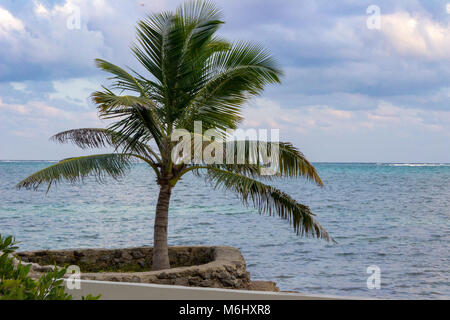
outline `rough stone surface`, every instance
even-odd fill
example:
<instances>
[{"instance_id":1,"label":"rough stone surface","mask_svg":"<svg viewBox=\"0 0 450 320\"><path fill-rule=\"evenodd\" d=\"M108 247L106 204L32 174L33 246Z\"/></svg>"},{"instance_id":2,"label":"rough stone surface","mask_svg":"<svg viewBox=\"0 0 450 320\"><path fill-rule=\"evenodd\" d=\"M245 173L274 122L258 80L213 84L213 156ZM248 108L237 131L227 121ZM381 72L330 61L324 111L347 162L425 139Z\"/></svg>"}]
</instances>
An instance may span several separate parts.
<instances>
[{"instance_id":1,"label":"rough stone surface","mask_svg":"<svg viewBox=\"0 0 450 320\"><path fill-rule=\"evenodd\" d=\"M23 265L31 265L30 271L29 274L33 277L38 276L43 273L51 271L53 271L55 267L52 265L41 265L37 263L22 261L18 259L12 254L8 254L8 258L13 259L13 266L16 267L21 263ZM3 253L2 250L1 252L0 250L0 257Z\"/></svg>"},{"instance_id":2,"label":"rough stone surface","mask_svg":"<svg viewBox=\"0 0 450 320\"><path fill-rule=\"evenodd\" d=\"M248 288L249 290L258 291L264 291L279 292L280 290L277 286L275 282L269 281L251 281Z\"/></svg>"},{"instance_id":3,"label":"rough stone surface","mask_svg":"<svg viewBox=\"0 0 450 320\"><path fill-rule=\"evenodd\" d=\"M225 288L236 289L250 289L250 276L246 269L245 261L239 250L232 247L217 246L211 247L197 246L193 247L169 247L169 256L171 269L156 271L151 271L153 249L149 247L118 249L86 249L20 252L15 255L24 262L34 263L44 267L55 264L60 266L77 265L82 270L81 279L111 281L149 283L201 287Z\"/></svg>"}]
</instances>

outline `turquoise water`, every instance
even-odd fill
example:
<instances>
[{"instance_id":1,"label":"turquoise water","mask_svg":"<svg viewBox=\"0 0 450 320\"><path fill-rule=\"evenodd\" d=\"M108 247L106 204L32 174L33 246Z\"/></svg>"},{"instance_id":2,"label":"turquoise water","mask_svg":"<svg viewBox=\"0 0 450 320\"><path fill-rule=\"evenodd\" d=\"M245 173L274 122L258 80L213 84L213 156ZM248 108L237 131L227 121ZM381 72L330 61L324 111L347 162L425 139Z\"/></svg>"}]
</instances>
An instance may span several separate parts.
<instances>
[{"instance_id":1,"label":"turquoise water","mask_svg":"<svg viewBox=\"0 0 450 320\"><path fill-rule=\"evenodd\" d=\"M449 251L450 229L450 165L332 164L320 163L315 165L326 185L322 189L302 180L285 180L274 184L301 202L310 206L322 224L339 243L335 245L318 240L297 237L286 222L274 217L260 216L254 209L243 207L233 194L212 191L204 181L194 176L188 176L177 185L172 198L169 222L169 245L232 245L242 250L253 279L276 281L281 290L293 290L308 293L387 298L450 298L450 256ZM72 248L81 247L122 247L152 245L154 209L158 191L151 171L143 164L135 164L129 175L121 181L108 181L100 185L89 179L82 185L60 185L45 195L45 187L38 191L17 191L14 187L19 180L52 163L46 162L0 162L0 234L14 234L24 250ZM368 290L367 285L367 267L377 265L381 271L381 289Z\"/></svg>"}]
</instances>

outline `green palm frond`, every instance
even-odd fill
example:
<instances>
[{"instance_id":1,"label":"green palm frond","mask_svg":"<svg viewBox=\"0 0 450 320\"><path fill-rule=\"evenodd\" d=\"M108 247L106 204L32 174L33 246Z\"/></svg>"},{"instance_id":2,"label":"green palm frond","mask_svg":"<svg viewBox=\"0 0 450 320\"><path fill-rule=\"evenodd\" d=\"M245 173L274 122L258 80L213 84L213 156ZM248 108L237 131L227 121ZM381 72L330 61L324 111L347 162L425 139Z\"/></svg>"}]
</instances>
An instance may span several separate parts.
<instances>
[{"instance_id":1,"label":"green palm frond","mask_svg":"<svg viewBox=\"0 0 450 320\"><path fill-rule=\"evenodd\" d=\"M145 86L148 85L147 81L143 82L133 76L128 72L120 67L102 59L96 59L96 66L102 70L109 73L110 73L114 76L109 79L114 80L113 87L120 90L127 90L131 91L136 92L143 96L146 96L146 90L144 90Z\"/></svg>"},{"instance_id":2,"label":"green palm frond","mask_svg":"<svg viewBox=\"0 0 450 320\"><path fill-rule=\"evenodd\" d=\"M211 56L216 53L218 52L222 52L230 50L232 47L232 46L229 41L226 40L218 37L214 37L208 45L210 50L211 50Z\"/></svg>"},{"instance_id":3,"label":"green palm frond","mask_svg":"<svg viewBox=\"0 0 450 320\"><path fill-rule=\"evenodd\" d=\"M97 91L91 94L91 98L94 103L97 104L99 112L101 118L106 119L120 118L132 114L148 114L151 123L146 123L152 133L156 136L160 136L163 126L161 118L164 116L161 111L156 102L149 98L141 96L119 95L114 94L111 90L105 88L105 91Z\"/></svg>"},{"instance_id":4,"label":"green palm frond","mask_svg":"<svg viewBox=\"0 0 450 320\"><path fill-rule=\"evenodd\" d=\"M315 168L306 158L299 150L290 143L280 142L279 145L280 157L279 162L280 168L280 172L282 176L294 177L298 177L302 176L317 183L318 185L323 186L323 183L320 177Z\"/></svg>"},{"instance_id":5,"label":"green palm frond","mask_svg":"<svg viewBox=\"0 0 450 320\"><path fill-rule=\"evenodd\" d=\"M158 84L158 96L165 110L167 122L173 123L177 120L192 96L201 86L208 60L213 53L225 50L225 43L216 39L214 35L222 23L220 12L213 3L201 1L193 1L179 7L175 13L164 13L150 16L138 23L137 34L137 41L132 50L136 58L150 73L155 79Z\"/></svg>"},{"instance_id":6,"label":"green palm frond","mask_svg":"<svg viewBox=\"0 0 450 320\"><path fill-rule=\"evenodd\" d=\"M323 182L315 168L306 158L301 152L290 143L283 142L273 143L264 141L248 140L232 140L224 142L213 141L202 135L191 132L191 153L190 158L192 162L187 164L194 164L201 165L206 163L197 157L199 155L203 156L202 150L209 146L223 153L223 162L209 165L230 171L255 177L267 178L276 177L303 177L316 183L320 186L323 186ZM267 168L269 164L275 165L273 174L269 175L261 174L263 168ZM174 156L180 154L179 158L174 157L175 163L179 163L186 154L175 152L184 145L180 144L175 149ZM275 159L277 151L279 156Z\"/></svg>"},{"instance_id":7,"label":"green palm frond","mask_svg":"<svg viewBox=\"0 0 450 320\"><path fill-rule=\"evenodd\" d=\"M252 95L258 95L266 84L279 83L282 72L273 57L259 45L243 42L233 43L229 49L218 52L211 56L201 82L202 86L191 99L180 121L180 126L185 127L191 126L193 121L200 120L209 125L224 130L228 128L234 129L241 120L241 107Z\"/></svg>"},{"instance_id":8,"label":"green palm frond","mask_svg":"<svg viewBox=\"0 0 450 320\"><path fill-rule=\"evenodd\" d=\"M99 111L105 113L109 110L114 109L116 110L122 108L120 107L127 108L132 107L136 105L147 106L149 110L156 109L154 102L148 98L128 95L116 95L107 89L106 91L97 91L92 93L91 97L93 102L99 106Z\"/></svg>"},{"instance_id":9,"label":"green palm frond","mask_svg":"<svg viewBox=\"0 0 450 320\"><path fill-rule=\"evenodd\" d=\"M222 15L221 11L214 3L210 1L205 1L195 0L193 1L187 1L182 5L179 6L176 11L177 16L182 18L187 25L193 22L197 24L201 22L210 21L216 21L222 19Z\"/></svg>"},{"instance_id":10,"label":"green palm frond","mask_svg":"<svg viewBox=\"0 0 450 320\"><path fill-rule=\"evenodd\" d=\"M114 132L107 129L101 128L80 128L78 129L74 129L61 132L51 137L50 140L60 143L64 143L71 142L83 149L90 148L103 148L109 146L114 146L113 139Z\"/></svg>"},{"instance_id":11,"label":"green palm frond","mask_svg":"<svg viewBox=\"0 0 450 320\"><path fill-rule=\"evenodd\" d=\"M299 203L295 200L285 193L271 186L262 183L246 176L216 168L207 168L206 178L214 183L215 188L221 188L236 192L243 202L247 205L251 202L258 209L260 213L266 213L270 215L277 215L283 219L288 220L293 227L296 233L302 235L308 235L317 238L321 238L330 241L334 241L325 229L315 220L314 215L307 206Z\"/></svg>"},{"instance_id":12,"label":"green palm frond","mask_svg":"<svg viewBox=\"0 0 450 320\"><path fill-rule=\"evenodd\" d=\"M74 129L61 132L51 137L51 140L60 143L64 143L71 142L83 149L90 148L94 148L113 147L117 151L121 150L124 153L132 153L140 155L154 162L159 159L159 155L146 144L130 138L112 130L101 128L81 128L79 129Z\"/></svg>"},{"instance_id":13,"label":"green palm frond","mask_svg":"<svg viewBox=\"0 0 450 320\"><path fill-rule=\"evenodd\" d=\"M167 46L167 40L171 21L173 21L173 14L166 12L168 13L162 13L149 16L146 19L139 21L136 29L137 35L137 43L132 48L132 52L137 59L158 82L160 84L164 84L165 63L164 65L163 53Z\"/></svg>"},{"instance_id":14,"label":"green palm frond","mask_svg":"<svg viewBox=\"0 0 450 320\"><path fill-rule=\"evenodd\" d=\"M78 157L66 159L39 171L33 174L16 184L18 189L37 189L43 183L47 183L49 189L52 184L60 183L60 181L65 180L72 182L82 181L86 177L91 176L95 177L98 181L102 182L105 177L109 176L116 179L122 176L129 167L132 155L126 154L120 154L115 153L111 154L103 154Z\"/></svg>"},{"instance_id":15,"label":"green palm frond","mask_svg":"<svg viewBox=\"0 0 450 320\"><path fill-rule=\"evenodd\" d=\"M274 176L281 177L295 177L293 178L303 177L316 183L323 187L323 183L315 168L298 149L294 147L291 143L281 142L274 143L263 141L242 140L236 141L232 144L233 149L231 149L234 164L238 164L236 169L242 169L243 165L253 168L254 175L261 176L260 171L265 166L261 161L263 158L265 162L275 163L274 171ZM224 158L227 159L227 154L230 150L229 143L225 142L224 145L225 154ZM233 165L226 165L226 170L233 171ZM278 158L274 158L277 151L278 153ZM239 159L240 154L244 158ZM239 152L240 147L243 151ZM257 168L260 170L255 170Z\"/></svg>"},{"instance_id":16,"label":"green palm frond","mask_svg":"<svg viewBox=\"0 0 450 320\"><path fill-rule=\"evenodd\" d=\"M92 99L98 106L100 117L104 119L119 119L108 127L109 129L116 132L128 140L140 141L146 143L154 139L158 146L161 146L161 139L163 135L164 126L161 117L159 108L149 98L130 96L120 96L116 95L111 91L107 89L103 92L97 91L91 95Z\"/></svg>"}]
</instances>

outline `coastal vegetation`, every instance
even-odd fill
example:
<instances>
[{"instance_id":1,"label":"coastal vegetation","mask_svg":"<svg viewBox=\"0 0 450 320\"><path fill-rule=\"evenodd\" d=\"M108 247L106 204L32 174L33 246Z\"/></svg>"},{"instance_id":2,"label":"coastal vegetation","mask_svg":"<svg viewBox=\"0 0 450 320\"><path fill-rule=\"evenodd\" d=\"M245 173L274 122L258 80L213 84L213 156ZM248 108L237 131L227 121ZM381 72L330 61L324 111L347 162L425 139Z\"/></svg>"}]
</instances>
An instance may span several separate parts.
<instances>
[{"instance_id":1,"label":"coastal vegetation","mask_svg":"<svg viewBox=\"0 0 450 320\"><path fill-rule=\"evenodd\" d=\"M13 255L17 249L17 243L12 236L2 237L0 234L0 300L71 300L72 296L66 293L63 278L67 272L67 268L59 268L55 266L54 269L43 274L37 280L32 278L30 274L32 265L17 261ZM82 300L96 300L101 297L89 295Z\"/></svg>"},{"instance_id":2,"label":"coastal vegetation","mask_svg":"<svg viewBox=\"0 0 450 320\"><path fill-rule=\"evenodd\" d=\"M273 57L259 45L246 42L230 42L216 34L223 23L220 10L210 2L197 1L185 3L174 12L166 12L150 15L137 23L137 40L131 50L145 71L127 70L100 58L96 60L97 67L110 74L111 85L93 93L92 98L98 109L99 117L113 122L106 128L84 128L65 131L55 135L52 140L62 143L71 142L82 148L112 147L115 152L66 159L33 174L18 183L17 188L37 189L41 184L47 184L48 189L53 185L62 181L76 182L93 175L102 183L107 176L117 179L125 174L135 160L145 162L154 172L159 189L155 215L154 230L153 270L170 269L167 236L170 197L181 177L190 172L211 182L214 188L234 191L246 205L252 204L262 213L276 215L290 222L297 234L332 240L328 233L316 220L309 208L268 183L274 178L287 177L303 177L323 186L322 181L314 167L296 147L286 142L277 142L276 165L274 175L261 174L263 164L253 160L264 156L263 151L276 149L270 142L244 140L244 161L238 161L232 153L233 163L210 162L193 157L186 161L184 151L180 153L178 130L186 130L196 141L195 122L201 122L201 147L215 146L213 153L229 149L215 147L227 144L204 134L212 130L225 141L229 138L229 130L237 129L242 120L242 109L252 96L260 95L266 85L279 83L283 72ZM194 141L188 153L195 153L199 146Z\"/></svg>"}]
</instances>

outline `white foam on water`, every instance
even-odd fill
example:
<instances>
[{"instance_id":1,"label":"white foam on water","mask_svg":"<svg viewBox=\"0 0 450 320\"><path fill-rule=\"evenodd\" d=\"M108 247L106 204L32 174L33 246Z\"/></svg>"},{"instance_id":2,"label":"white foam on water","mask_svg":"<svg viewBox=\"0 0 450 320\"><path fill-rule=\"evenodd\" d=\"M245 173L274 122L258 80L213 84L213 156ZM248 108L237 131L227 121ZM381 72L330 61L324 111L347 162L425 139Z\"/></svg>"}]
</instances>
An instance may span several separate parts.
<instances>
[{"instance_id":1,"label":"white foam on water","mask_svg":"<svg viewBox=\"0 0 450 320\"><path fill-rule=\"evenodd\" d=\"M383 164L387 166L406 167L445 167L450 166L450 164L444 163L403 163L391 163L387 164Z\"/></svg>"}]
</instances>

